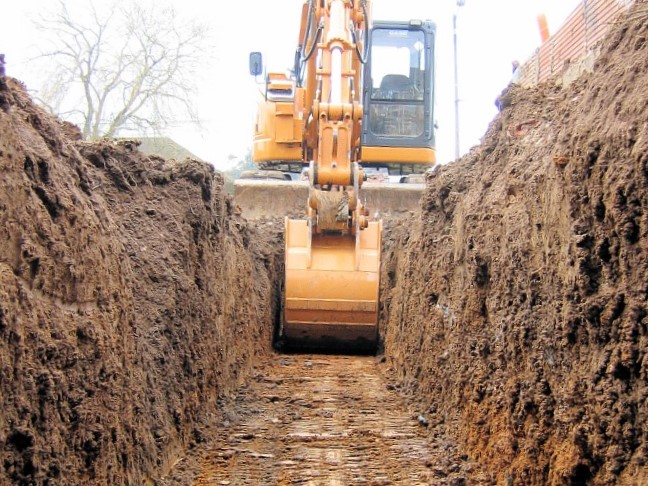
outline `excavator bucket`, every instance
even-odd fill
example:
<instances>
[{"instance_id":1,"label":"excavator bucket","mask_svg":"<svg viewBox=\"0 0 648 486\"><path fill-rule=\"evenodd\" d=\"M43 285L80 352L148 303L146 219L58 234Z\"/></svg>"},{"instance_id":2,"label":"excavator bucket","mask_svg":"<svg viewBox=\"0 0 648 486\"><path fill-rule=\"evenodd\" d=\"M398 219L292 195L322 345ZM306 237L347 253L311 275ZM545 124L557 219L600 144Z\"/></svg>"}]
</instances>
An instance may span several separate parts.
<instances>
[{"instance_id":1,"label":"excavator bucket","mask_svg":"<svg viewBox=\"0 0 648 486\"><path fill-rule=\"evenodd\" d=\"M338 235L314 234L310 237L310 229L306 220L285 219L285 291L282 336L286 345L300 349L324 349L328 351L347 350L357 352L372 352L376 350L378 339L378 328L380 253L382 233L382 221L372 221L366 229L358 232L358 236L349 235L342 238Z\"/></svg>"}]
</instances>

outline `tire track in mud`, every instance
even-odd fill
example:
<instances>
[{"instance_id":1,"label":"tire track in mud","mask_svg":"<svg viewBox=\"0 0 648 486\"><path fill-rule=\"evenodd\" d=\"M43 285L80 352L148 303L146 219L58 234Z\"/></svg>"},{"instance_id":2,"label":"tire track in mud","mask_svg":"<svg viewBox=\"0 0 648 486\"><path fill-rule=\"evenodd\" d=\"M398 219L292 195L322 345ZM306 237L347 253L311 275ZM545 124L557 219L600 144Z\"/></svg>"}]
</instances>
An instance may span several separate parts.
<instances>
[{"instance_id":1,"label":"tire track in mud","mask_svg":"<svg viewBox=\"0 0 648 486\"><path fill-rule=\"evenodd\" d=\"M408 409L401 395L387 384L374 357L361 357L314 355L274 356L254 374L254 381L243 389L233 413L241 415L219 430L204 447L193 484L197 486L216 485L284 485L295 484L314 485L463 484L465 466L453 463L447 441L430 433Z\"/></svg>"}]
</instances>

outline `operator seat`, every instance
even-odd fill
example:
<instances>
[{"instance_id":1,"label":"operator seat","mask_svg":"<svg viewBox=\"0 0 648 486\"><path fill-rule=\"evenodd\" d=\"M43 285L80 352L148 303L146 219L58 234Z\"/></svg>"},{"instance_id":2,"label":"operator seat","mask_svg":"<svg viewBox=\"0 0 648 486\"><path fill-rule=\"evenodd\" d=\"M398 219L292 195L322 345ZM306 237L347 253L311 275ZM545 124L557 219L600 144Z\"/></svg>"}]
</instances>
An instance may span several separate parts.
<instances>
[{"instance_id":1,"label":"operator seat","mask_svg":"<svg viewBox=\"0 0 648 486\"><path fill-rule=\"evenodd\" d=\"M380 98L387 99L404 99L411 98L414 91L414 87L409 77L402 74L387 74L382 78L379 90Z\"/></svg>"},{"instance_id":2,"label":"operator seat","mask_svg":"<svg viewBox=\"0 0 648 486\"><path fill-rule=\"evenodd\" d=\"M373 133L379 136L392 137L420 137L424 130L424 110L422 93L418 92L408 76L401 74L387 74L382 78L376 99L377 103L372 103L370 107L370 128Z\"/></svg>"}]
</instances>

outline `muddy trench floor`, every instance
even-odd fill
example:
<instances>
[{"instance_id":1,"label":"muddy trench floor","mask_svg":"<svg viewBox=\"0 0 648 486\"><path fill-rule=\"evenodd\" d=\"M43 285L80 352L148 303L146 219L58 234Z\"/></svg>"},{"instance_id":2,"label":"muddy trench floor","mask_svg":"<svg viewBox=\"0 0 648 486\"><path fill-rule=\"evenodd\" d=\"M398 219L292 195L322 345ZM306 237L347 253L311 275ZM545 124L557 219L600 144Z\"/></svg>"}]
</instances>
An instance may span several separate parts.
<instances>
[{"instance_id":1,"label":"muddy trench floor","mask_svg":"<svg viewBox=\"0 0 648 486\"><path fill-rule=\"evenodd\" d=\"M159 484L228 485L353 485L493 484L479 466L457 453L455 444L445 436L443 421L433 415L418 412L390 380L387 365L374 356L351 356L274 354L258 364L249 382L242 386L238 394L225 404L219 425L204 431L202 441L188 453Z\"/></svg>"}]
</instances>

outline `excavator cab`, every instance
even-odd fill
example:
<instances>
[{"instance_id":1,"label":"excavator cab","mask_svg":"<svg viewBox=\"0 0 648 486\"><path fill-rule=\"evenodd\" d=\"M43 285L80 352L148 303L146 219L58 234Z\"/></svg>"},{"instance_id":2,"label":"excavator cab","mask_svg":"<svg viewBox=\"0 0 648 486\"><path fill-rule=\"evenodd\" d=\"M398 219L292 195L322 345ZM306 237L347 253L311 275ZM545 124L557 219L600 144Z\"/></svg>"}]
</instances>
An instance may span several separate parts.
<instances>
[{"instance_id":1,"label":"excavator cab","mask_svg":"<svg viewBox=\"0 0 648 486\"><path fill-rule=\"evenodd\" d=\"M375 22L371 30L368 59L364 67L364 87L363 98L364 116L362 128L361 157L363 167L387 167L390 175L399 177L423 172L435 163L433 102L434 98L434 47L435 25L428 21L413 20L409 22Z\"/></svg>"},{"instance_id":2,"label":"excavator cab","mask_svg":"<svg viewBox=\"0 0 648 486\"><path fill-rule=\"evenodd\" d=\"M374 183L371 176L362 190L368 207L377 213L384 214L417 209L421 193L424 187L423 173L436 164L434 121L434 73L435 25L429 21L412 20L408 22L394 21L374 22L370 35L369 49L364 69L363 107L364 111L361 136L361 164L368 173L385 174Z\"/></svg>"}]
</instances>

